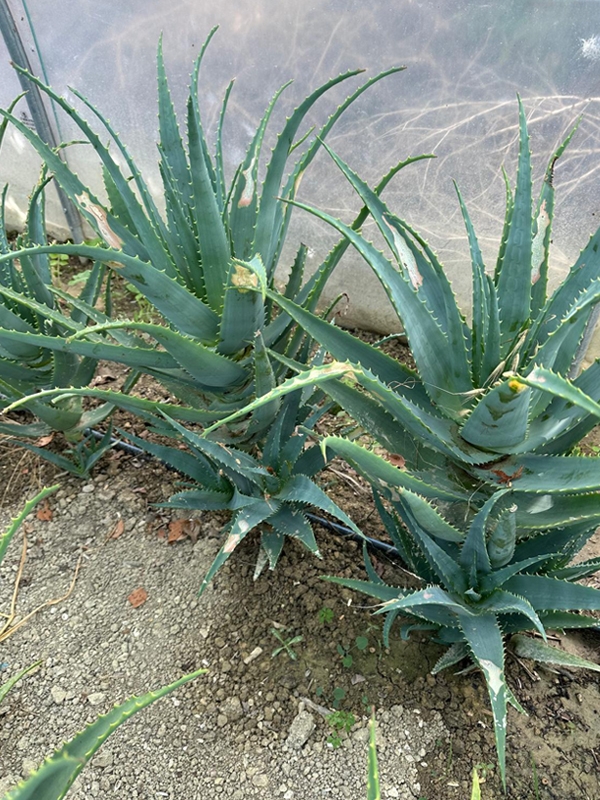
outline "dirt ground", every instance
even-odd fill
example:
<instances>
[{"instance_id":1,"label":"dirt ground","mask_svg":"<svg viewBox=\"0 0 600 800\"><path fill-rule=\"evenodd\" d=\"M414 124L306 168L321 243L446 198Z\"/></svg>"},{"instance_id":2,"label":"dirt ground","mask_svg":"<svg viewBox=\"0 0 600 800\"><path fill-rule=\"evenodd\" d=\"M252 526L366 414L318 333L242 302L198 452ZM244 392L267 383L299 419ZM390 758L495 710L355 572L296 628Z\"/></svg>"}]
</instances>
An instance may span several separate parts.
<instances>
[{"instance_id":1,"label":"dirt ground","mask_svg":"<svg viewBox=\"0 0 600 800\"><path fill-rule=\"evenodd\" d=\"M110 738L78 780L69 797L78 800L88 797L191 800L214 797L301 800L320 798L365 799L369 707L376 706L382 797L415 800L464 800L470 797L470 774L475 766L483 777L482 800L504 797L499 781L487 693L478 673L428 675L442 650L416 635L406 642L394 635L389 652L381 642L381 620L364 597L321 580L323 574L365 578L359 545L316 526L322 561L288 542L278 569L252 581L257 539L245 541L200 600L196 597L200 582L221 543L222 516L199 512L194 522L176 522L176 515L151 505L171 495L176 476L157 465L114 451L96 468L91 482L58 475L62 487L41 514L33 513L24 527L29 549L17 600L18 618L67 591L80 561L75 587L67 599L42 609L0 646L1 679L38 659L43 665L19 684L0 706L0 792L33 769L52 749L114 703L156 687L204 665L208 673L135 717ZM598 674L537 668L511 660L506 668L511 686L529 714L526 718L509 709L508 742L508 797L523 800L597 800L600 796L600 680ZM4 487L2 523L42 486L57 481L54 468L8 443L0 444L0 485ZM347 470L335 468L325 475L338 500L368 535L381 537L377 516L363 486ZM0 570L0 612L8 609L23 543L22 534L14 539ZM564 638L564 645L598 662L600 634L591 630L582 636ZM387 581L404 580L396 565L377 554L377 567ZM351 729L336 731L326 717L337 708L337 721ZM132 592L145 591L146 600L134 608ZM286 652L275 632L285 641L303 637ZM597 533L590 552L600 551Z\"/></svg>"}]
</instances>

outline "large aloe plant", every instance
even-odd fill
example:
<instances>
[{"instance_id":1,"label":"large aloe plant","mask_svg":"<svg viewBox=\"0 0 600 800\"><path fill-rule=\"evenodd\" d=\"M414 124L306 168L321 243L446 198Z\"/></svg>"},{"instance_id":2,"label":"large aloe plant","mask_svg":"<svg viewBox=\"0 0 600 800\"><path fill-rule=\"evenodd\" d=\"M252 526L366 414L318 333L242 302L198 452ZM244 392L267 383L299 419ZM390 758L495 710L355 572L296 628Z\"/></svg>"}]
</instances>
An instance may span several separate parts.
<instances>
[{"instance_id":1,"label":"large aloe plant","mask_svg":"<svg viewBox=\"0 0 600 800\"><path fill-rule=\"evenodd\" d=\"M550 297L546 291L554 196L553 178L556 162L570 140L573 131L552 155L537 203L533 206L529 141L524 109L520 103L520 153L515 194L507 183L507 208L503 235L494 275L488 275L468 213L459 195L471 251L473 283L473 323L469 326L457 305L448 280L435 253L418 233L393 213L377 195L330 150L331 156L360 196L378 226L391 254L388 258L360 234L324 212L296 203L338 229L367 261L388 293L407 335L416 364L414 371L302 309L286 297L270 294L274 301L338 359L347 359L358 367L354 374L359 386L347 382L330 382L324 387L364 428L392 452L402 456L406 469L434 484L460 491L469 504L479 508L494 491L507 485L514 488L510 502L517 504L516 526L524 536L531 530L589 523L590 532L600 520L600 472L597 459L568 454L597 423L600 404L600 360L575 377L571 372L586 325L600 298L600 229L593 235L566 278ZM341 453L347 444L330 440L330 449Z\"/></svg>"},{"instance_id":2,"label":"large aloe plant","mask_svg":"<svg viewBox=\"0 0 600 800\"><path fill-rule=\"evenodd\" d=\"M310 94L287 119L266 166L262 187L259 178L263 141L274 106L285 86L274 95L230 183L226 178L222 146L222 131L232 84L227 89L222 106L214 154L210 153L200 113L198 94L200 65L214 29L203 46L193 71L187 106L187 142L184 146L170 96L160 45L158 50L159 166L163 184L165 217L161 215L138 169L110 123L84 98L74 91L112 138L126 169L122 170L94 129L68 102L31 75L27 76L71 117L102 162L108 205L102 204L50 147L9 111L0 112L30 141L54 176L101 239L103 246L63 245L29 247L0 257L0 266L15 258L41 258L54 251L97 259L132 284L163 318L164 323L148 324L126 320L115 321L89 307L89 302L73 301L74 307L94 321L87 329L71 330L67 343L50 331L35 332L0 325L0 342L16 347L43 347L60 353L113 360L153 375L190 408L188 418L203 423L217 419L225 411L243 406L263 384L279 380L286 368L270 359L266 349L256 358L256 335L260 330L265 347L298 358L302 341L285 314L275 317L271 300L246 288L248 278L271 289L293 208L282 200L294 200L301 179L327 135L344 110L369 87L398 68L381 73L360 86L333 113L317 133L298 134L308 112L329 89L361 72L355 69L329 81ZM349 243L342 240L311 279L302 285L307 247L301 246L292 266L284 294L301 306L314 309L327 279ZM238 442L257 433L254 421L234 432ZM384 177L376 191L381 191L398 169L417 159L409 159ZM124 333L144 336L146 346L122 340ZM106 402L121 402L118 394L94 392ZM30 314L31 304L25 296L12 299ZM368 214L363 210L353 225L357 230ZM271 407L271 422L277 414L277 403Z\"/></svg>"},{"instance_id":3,"label":"large aloe plant","mask_svg":"<svg viewBox=\"0 0 600 800\"><path fill-rule=\"evenodd\" d=\"M43 762L37 771L24 781L4 795L3 800L60 800L66 795L74 781L99 748L118 727L139 711L186 683L206 672L203 668L155 691L149 692L142 696L134 696L104 715L100 716Z\"/></svg>"},{"instance_id":4,"label":"large aloe plant","mask_svg":"<svg viewBox=\"0 0 600 800\"><path fill-rule=\"evenodd\" d=\"M501 776L505 782L506 702L520 708L507 685L505 677L505 639L509 640L517 655L543 662L600 670L600 666L545 644L547 628L599 628L599 619L578 612L582 610L600 610L600 590L573 582L598 570L598 559L573 566L567 566L575 553L572 540L560 531L538 533L523 543L515 543L514 512L501 510L499 501L505 496L512 500L513 491L504 488L493 495L476 514L466 534L454 527L421 497L405 489L391 511L378 500L378 505L390 535L412 572L421 579L422 588L411 590L385 584L365 557L369 581L329 578L338 584L361 591L384 602L376 613L386 614L383 638L388 641L392 625L398 617L405 619L402 635L407 636L412 629L431 631L435 639L449 647L432 670L434 674L467 658L479 668L486 682L492 707ZM544 641L522 635L522 631L535 631Z\"/></svg>"}]
</instances>

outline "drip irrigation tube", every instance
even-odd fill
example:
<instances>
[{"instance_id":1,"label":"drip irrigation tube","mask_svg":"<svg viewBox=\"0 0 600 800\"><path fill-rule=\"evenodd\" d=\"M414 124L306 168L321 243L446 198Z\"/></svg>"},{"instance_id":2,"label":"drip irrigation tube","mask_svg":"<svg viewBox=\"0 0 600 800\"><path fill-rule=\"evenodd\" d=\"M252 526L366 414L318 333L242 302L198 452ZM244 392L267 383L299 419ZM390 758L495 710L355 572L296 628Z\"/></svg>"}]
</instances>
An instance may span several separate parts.
<instances>
[{"instance_id":1,"label":"drip irrigation tube","mask_svg":"<svg viewBox=\"0 0 600 800\"><path fill-rule=\"evenodd\" d=\"M395 557L401 558L400 554L394 546L368 536L360 536L348 527L341 524L333 522L322 517L308 512L306 516L312 521L334 532L359 543L366 542L367 546L373 549ZM111 444L114 449L120 450L138 458L140 457L146 460L158 460L164 466L171 471L175 471L174 468L165 462L147 453L138 447L115 437L111 437ZM105 435L100 432L92 429L88 429L87 433L99 441Z\"/></svg>"}]
</instances>

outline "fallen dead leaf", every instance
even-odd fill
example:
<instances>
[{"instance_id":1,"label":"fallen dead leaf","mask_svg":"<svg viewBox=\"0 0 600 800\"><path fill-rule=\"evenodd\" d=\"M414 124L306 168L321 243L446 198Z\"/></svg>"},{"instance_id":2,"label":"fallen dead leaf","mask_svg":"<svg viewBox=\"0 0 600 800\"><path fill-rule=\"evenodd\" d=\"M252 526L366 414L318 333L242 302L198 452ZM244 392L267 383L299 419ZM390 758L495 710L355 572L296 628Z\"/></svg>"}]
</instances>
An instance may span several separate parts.
<instances>
[{"instance_id":1,"label":"fallen dead leaf","mask_svg":"<svg viewBox=\"0 0 600 800\"><path fill-rule=\"evenodd\" d=\"M51 509L47 500L45 500L42 505L38 509L36 515L37 519L41 521L51 521L53 517L53 513Z\"/></svg>"},{"instance_id":2,"label":"fallen dead leaf","mask_svg":"<svg viewBox=\"0 0 600 800\"><path fill-rule=\"evenodd\" d=\"M196 520L184 519L180 519L169 522L168 531L167 544L172 544L183 539L188 538L195 544L197 542L200 530L200 523Z\"/></svg>"},{"instance_id":3,"label":"fallen dead leaf","mask_svg":"<svg viewBox=\"0 0 600 800\"><path fill-rule=\"evenodd\" d=\"M107 539L117 539L123 534L124 530L124 523L120 517L108 534Z\"/></svg>"},{"instance_id":4,"label":"fallen dead leaf","mask_svg":"<svg viewBox=\"0 0 600 800\"><path fill-rule=\"evenodd\" d=\"M53 433L46 436L40 437L37 441L36 439L35 445L42 448L46 446L52 442L54 437Z\"/></svg>"},{"instance_id":5,"label":"fallen dead leaf","mask_svg":"<svg viewBox=\"0 0 600 800\"><path fill-rule=\"evenodd\" d=\"M140 587L131 592L127 599L133 607L137 608L144 604L148 598L148 595L144 588Z\"/></svg>"}]
</instances>

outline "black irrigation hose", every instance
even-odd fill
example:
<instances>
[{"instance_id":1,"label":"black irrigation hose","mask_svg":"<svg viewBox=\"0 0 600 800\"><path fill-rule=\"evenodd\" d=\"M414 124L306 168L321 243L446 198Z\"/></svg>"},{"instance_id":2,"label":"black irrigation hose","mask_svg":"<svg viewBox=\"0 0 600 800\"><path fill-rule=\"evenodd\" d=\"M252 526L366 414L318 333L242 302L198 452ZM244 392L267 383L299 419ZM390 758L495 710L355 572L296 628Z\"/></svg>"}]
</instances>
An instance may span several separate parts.
<instances>
[{"instance_id":1,"label":"black irrigation hose","mask_svg":"<svg viewBox=\"0 0 600 800\"><path fill-rule=\"evenodd\" d=\"M306 516L312 521L330 530L359 543L366 542L367 546L384 553L401 558L400 554L394 546L373 538L365 536L360 536L351 529L341 524L333 522L312 513L307 513ZM111 444L114 449L120 450L136 457L141 457L147 460L155 460L154 456L150 455L140 448L136 446L117 438L113 437L111 440ZM102 439L104 435L100 432L92 429L88 429L87 433L91 435L98 440ZM158 460L167 468L174 471L174 468L162 460Z\"/></svg>"}]
</instances>

